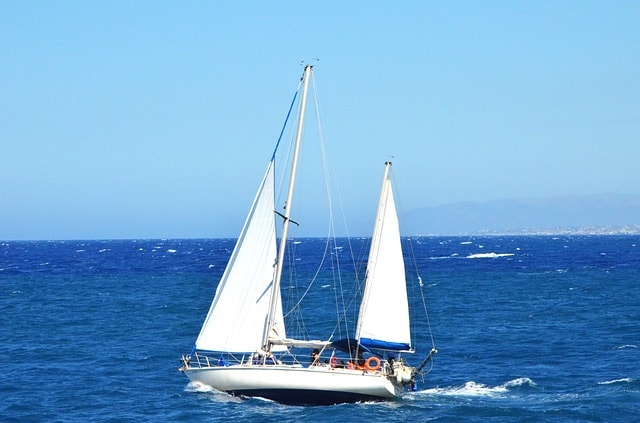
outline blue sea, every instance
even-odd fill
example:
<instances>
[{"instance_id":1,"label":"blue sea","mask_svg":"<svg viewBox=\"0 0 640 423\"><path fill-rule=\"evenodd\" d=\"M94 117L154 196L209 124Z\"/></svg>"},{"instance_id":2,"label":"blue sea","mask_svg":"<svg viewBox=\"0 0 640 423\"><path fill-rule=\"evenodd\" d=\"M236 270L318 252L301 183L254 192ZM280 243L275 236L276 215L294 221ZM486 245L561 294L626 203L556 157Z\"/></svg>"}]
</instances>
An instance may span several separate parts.
<instances>
[{"instance_id":1,"label":"blue sea","mask_svg":"<svg viewBox=\"0 0 640 423\"><path fill-rule=\"evenodd\" d=\"M185 376L177 371L180 356L191 350L235 240L144 240L0 242L0 355L5 363L0 378L0 422L172 421L380 421L638 421L640 417L640 236L577 236L517 237L427 237L410 240L423 281L433 336L438 351L431 371L414 392L395 402L350 404L320 407L290 407L259 399L241 399L189 385ZM417 365L432 346L427 323L420 315L414 326L416 354L408 359ZM334 288L329 281L314 285L311 291L316 315L334 316L332 301L320 300ZM315 239L300 239L295 245L304 257L319 257L321 242ZM359 264L366 260L367 239L353 241ZM309 325L312 331L321 330L321 322Z\"/></svg>"}]
</instances>

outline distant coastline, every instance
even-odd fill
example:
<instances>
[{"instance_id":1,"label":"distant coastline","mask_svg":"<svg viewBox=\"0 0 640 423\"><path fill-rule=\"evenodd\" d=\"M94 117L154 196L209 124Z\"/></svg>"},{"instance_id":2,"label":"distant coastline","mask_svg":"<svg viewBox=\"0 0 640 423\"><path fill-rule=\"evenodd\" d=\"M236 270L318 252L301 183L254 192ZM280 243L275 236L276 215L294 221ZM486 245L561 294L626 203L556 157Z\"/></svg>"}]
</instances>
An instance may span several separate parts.
<instances>
[{"instance_id":1,"label":"distant coastline","mask_svg":"<svg viewBox=\"0 0 640 423\"><path fill-rule=\"evenodd\" d=\"M640 235L640 194L599 194L583 196L569 196L541 199L516 200L512 199L496 200L485 202L462 202L416 209L405 214L404 219L408 233L419 235L431 234L436 235L576 235Z\"/></svg>"},{"instance_id":2,"label":"distant coastline","mask_svg":"<svg viewBox=\"0 0 640 423\"><path fill-rule=\"evenodd\" d=\"M430 236L568 236L611 236L634 235L640 235L640 225L626 225L617 227L609 226L592 226L561 228L546 228L524 229L487 230L469 233L435 234Z\"/></svg>"}]
</instances>

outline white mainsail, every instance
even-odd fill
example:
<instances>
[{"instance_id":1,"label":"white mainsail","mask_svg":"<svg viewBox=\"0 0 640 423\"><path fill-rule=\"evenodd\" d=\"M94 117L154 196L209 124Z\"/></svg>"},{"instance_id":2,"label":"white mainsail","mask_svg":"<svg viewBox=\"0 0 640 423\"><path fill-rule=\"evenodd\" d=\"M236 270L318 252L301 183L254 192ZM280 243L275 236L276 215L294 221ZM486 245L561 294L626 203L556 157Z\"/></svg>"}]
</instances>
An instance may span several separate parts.
<instances>
[{"instance_id":1,"label":"white mainsail","mask_svg":"<svg viewBox=\"0 0 640 423\"><path fill-rule=\"evenodd\" d=\"M356 337L363 346L383 349L404 351L411 349L409 318L404 262L402 253L399 226L389 174L391 163L387 161L384 176L368 261L365 279L365 289L359 315Z\"/></svg>"},{"instance_id":2,"label":"white mainsail","mask_svg":"<svg viewBox=\"0 0 640 423\"><path fill-rule=\"evenodd\" d=\"M196 343L196 350L235 352L253 352L261 349L269 308L269 303L273 286L274 266L276 259L276 237L274 207L274 163L272 159L269 165L227 266L217 288L215 296ZM269 337L277 339L286 338L280 293L277 291L275 323Z\"/></svg>"}]
</instances>

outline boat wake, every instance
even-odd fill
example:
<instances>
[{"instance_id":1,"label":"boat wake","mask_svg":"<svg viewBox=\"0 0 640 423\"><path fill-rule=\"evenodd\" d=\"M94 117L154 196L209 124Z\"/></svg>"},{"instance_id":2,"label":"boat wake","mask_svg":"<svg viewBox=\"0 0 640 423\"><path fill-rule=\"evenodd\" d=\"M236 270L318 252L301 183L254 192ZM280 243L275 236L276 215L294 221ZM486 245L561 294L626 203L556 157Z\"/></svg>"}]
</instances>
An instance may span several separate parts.
<instances>
[{"instance_id":1,"label":"boat wake","mask_svg":"<svg viewBox=\"0 0 640 423\"><path fill-rule=\"evenodd\" d=\"M193 392L204 393L216 391L215 389L210 386L200 382L196 381L190 381L186 386L184 390L186 392Z\"/></svg>"},{"instance_id":2,"label":"boat wake","mask_svg":"<svg viewBox=\"0 0 640 423\"><path fill-rule=\"evenodd\" d=\"M184 390L185 392L207 394L207 398L215 402L226 403L241 403L245 401L242 397L237 397L222 391L217 390L210 386L206 384L196 381L190 381L186 386Z\"/></svg>"},{"instance_id":3,"label":"boat wake","mask_svg":"<svg viewBox=\"0 0 640 423\"><path fill-rule=\"evenodd\" d=\"M534 381L529 378L518 378L496 386L491 386L471 381L467 382L462 386L458 386L438 388L434 388L418 391L417 394L421 394L441 396L454 396L477 397L498 397L520 387L536 387L537 385Z\"/></svg>"}]
</instances>

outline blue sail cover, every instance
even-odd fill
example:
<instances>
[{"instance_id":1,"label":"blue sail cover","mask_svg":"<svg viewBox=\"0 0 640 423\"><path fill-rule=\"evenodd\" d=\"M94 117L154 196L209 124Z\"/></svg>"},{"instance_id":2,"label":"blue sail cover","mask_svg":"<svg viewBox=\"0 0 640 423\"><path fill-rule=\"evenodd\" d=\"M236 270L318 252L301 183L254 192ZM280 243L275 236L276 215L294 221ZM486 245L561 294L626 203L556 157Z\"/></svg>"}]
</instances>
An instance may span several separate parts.
<instances>
[{"instance_id":1,"label":"blue sail cover","mask_svg":"<svg viewBox=\"0 0 640 423\"><path fill-rule=\"evenodd\" d=\"M360 345L368 348L375 349L389 350L398 351L411 351L411 346L406 343L391 342L367 338L360 338Z\"/></svg>"},{"instance_id":2,"label":"blue sail cover","mask_svg":"<svg viewBox=\"0 0 640 423\"><path fill-rule=\"evenodd\" d=\"M356 339L350 338L345 338L347 339L342 339L331 343L331 346L349 354L355 357L358 351L365 352L370 352L370 350L365 346L359 343Z\"/></svg>"}]
</instances>

